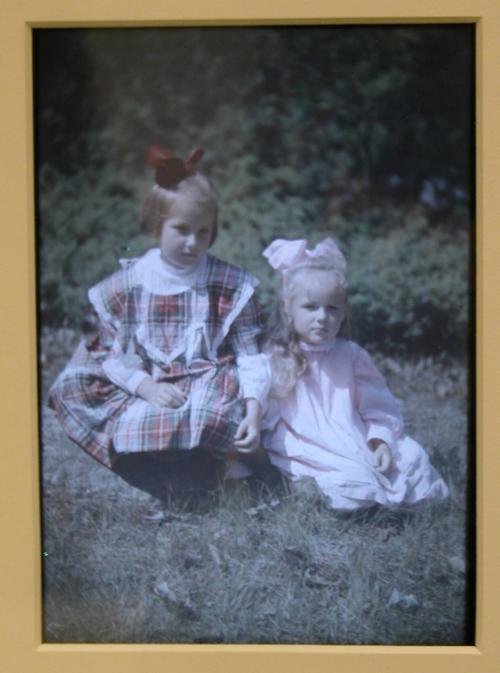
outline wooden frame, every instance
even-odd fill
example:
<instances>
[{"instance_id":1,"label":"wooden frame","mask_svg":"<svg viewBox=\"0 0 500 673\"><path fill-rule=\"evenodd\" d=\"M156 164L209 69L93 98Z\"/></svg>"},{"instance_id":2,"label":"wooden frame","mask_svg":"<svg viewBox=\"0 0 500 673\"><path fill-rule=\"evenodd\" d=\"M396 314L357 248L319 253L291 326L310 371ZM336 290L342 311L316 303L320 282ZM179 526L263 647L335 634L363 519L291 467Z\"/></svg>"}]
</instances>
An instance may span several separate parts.
<instances>
[{"instance_id":1,"label":"wooden frame","mask_svg":"<svg viewBox=\"0 0 500 673\"><path fill-rule=\"evenodd\" d=\"M2 668L10 673L81 672L93 670L103 673L131 671L150 673L167 669L174 673L218 670L242 673L284 671L291 673L308 670L436 672L453 667L454 673L487 673L500 665L500 617L497 607L500 597L500 584L496 575L500 554L495 514L500 463L495 441L500 431L498 413L500 367L495 344L495 318L500 287L497 259L500 253L500 235L495 232L495 215L500 214L500 198L495 179L500 173L499 145L500 123L495 105L500 61L500 8L494 0L442 0L437 9L434 2L408 0L403 6L394 0L359 0L354 9L338 0L277 0L271 5L260 0L236 8L227 0L210 2L192 1L131 0L122 8L113 0L89 0L83 7L75 2L60 3L55 0L5 0L1 32L2 56L1 63L3 152L0 181L4 211L0 284L4 309L2 365L3 400L2 409L3 468L1 472L2 526L2 601L0 653ZM331 22L474 22L477 27L477 83L478 87L477 128L478 169L477 280L478 293L477 428L478 493L477 512L477 626L475 647L332 646L168 645L47 645L41 643L41 571L37 422L36 308L34 254L34 220L31 31L33 27L138 25L279 23L284 21L300 23Z\"/></svg>"}]
</instances>

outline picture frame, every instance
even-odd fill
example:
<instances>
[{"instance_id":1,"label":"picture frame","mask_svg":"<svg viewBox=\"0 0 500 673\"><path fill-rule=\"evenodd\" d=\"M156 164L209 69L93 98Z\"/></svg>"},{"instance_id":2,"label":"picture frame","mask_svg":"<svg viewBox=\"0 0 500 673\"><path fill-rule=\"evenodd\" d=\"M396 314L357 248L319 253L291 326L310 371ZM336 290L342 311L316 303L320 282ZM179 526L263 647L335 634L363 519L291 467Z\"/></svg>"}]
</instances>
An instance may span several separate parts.
<instances>
[{"instance_id":1,"label":"picture frame","mask_svg":"<svg viewBox=\"0 0 500 673\"><path fill-rule=\"evenodd\" d=\"M473 3L460 0L441 1L438 10L431 2L407 2L403 8L393 0L377 3L361 0L354 10L339 1L278 0L271 6L260 1L236 8L226 0L215 3L191 2L131 1L125 6L91 0L83 8L72 2L63 6L52 0L18 3L7 0L2 27L2 120L4 156L2 164L2 202L5 206L1 270L5 344L2 356L2 377L5 393L2 407L4 458L1 490L3 520L2 599L0 663L9 672L43 673L56 670L74 672L92 670L104 673L129 671L154 672L167 669L175 673L213 670L247 672L324 670L359 671L438 671L452 667L458 673L487 673L500 663L498 599L500 592L495 572L500 558L500 546L495 526L499 500L495 493L500 467L495 440L498 435L498 359L495 340L495 318L500 285L496 270L500 241L494 223L500 204L494 178L499 174L498 139L500 132L495 105L495 92L499 74L500 8L488 0ZM387 23L462 22L475 23L477 28L477 324L477 589L475 646L449 646L175 645L96 645L44 644L41 640L41 566L36 335L36 307L34 209L33 113L31 29L49 27L196 25L318 23Z\"/></svg>"}]
</instances>

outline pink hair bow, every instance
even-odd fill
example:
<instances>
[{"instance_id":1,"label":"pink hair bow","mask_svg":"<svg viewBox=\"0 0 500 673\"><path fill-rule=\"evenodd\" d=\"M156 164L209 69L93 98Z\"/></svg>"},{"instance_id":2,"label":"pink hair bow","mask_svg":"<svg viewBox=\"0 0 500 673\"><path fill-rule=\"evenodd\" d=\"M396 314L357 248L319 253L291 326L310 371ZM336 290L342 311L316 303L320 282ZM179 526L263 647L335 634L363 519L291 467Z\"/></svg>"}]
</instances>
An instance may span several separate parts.
<instances>
[{"instance_id":1,"label":"pink hair bow","mask_svg":"<svg viewBox=\"0 0 500 673\"><path fill-rule=\"evenodd\" d=\"M313 250L307 250L307 241L303 239L288 240L284 239L277 239L270 244L262 253L272 267L277 270L284 271L295 265L304 261L309 258L326 258L336 265L339 270L345 271L347 264L344 256L333 239L328 237L317 244Z\"/></svg>"}]
</instances>

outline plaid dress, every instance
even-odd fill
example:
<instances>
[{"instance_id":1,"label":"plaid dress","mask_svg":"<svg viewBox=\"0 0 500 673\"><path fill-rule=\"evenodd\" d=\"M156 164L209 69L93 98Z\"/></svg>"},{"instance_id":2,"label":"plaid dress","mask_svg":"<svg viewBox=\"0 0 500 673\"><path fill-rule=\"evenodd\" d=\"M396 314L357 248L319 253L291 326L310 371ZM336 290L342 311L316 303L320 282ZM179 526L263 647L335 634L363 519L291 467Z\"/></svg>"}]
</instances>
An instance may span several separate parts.
<instances>
[{"instance_id":1,"label":"plaid dress","mask_svg":"<svg viewBox=\"0 0 500 673\"><path fill-rule=\"evenodd\" d=\"M112 467L118 456L203 448L217 458L232 448L234 435L244 412L235 356L257 354L257 338L263 326L262 314L253 296L257 280L240 268L207 254L205 265L194 286L183 292L171 295L155 294L142 285L135 270L136 262L132 260L123 268L90 290L89 297L98 317L99 334L89 343L82 342L51 388L50 401L65 431L71 439L104 465ZM156 407L112 382L102 367L106 360L116 354L123 354L139 363L140 368L158 382L169 382L178 386L187 396L187 400L180 408Z\"/></svg>"}]
</instances>

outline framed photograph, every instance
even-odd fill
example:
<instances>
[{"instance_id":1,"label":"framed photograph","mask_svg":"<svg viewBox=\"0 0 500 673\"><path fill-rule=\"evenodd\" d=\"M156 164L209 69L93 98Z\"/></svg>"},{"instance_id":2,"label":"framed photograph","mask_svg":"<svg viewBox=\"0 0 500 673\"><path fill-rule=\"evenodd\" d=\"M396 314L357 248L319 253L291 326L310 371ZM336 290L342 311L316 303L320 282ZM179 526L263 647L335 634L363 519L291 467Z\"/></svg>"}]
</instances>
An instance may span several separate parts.
<instances>
[{"instance_id":1,"label":"framed photograph","mask_svg":"<svg viewBox=\"0 0 500 673\"><path fill-rule=\"evenodd\" d=\"M5 546L1 660L10 671L95 670L201 671L209 669L246 671L359 670L442 670L443 662L459 671L485 673L498 664L495 499L499 462L494 450L496 379L494 319L498 282L495 263L499 242L492 223L499 204L494 182L498 169L494 92L498 69L499 13L490 2L481 2L474 17L462 1L434 9L361 6L349 12L338 3L296 2L236 9L222 3L214 12L196 3L161 8L153 2L121 9L90 4L83 14L46 2L9 9L3 30L6 61L2 120L6 152L3 181L6 237L3 285L7 347L2 362L6 399L3 412L6 464L2 485ZM210 253L245 268L261 280L259 298L268 314L274 309L275 275L260 253L275 239L306 239L309 249L333 235L347 259L349 288L348 337L368 349L395 394L409 434L424 446L449 493L441 503L432 498L416 511L397 513L391 508L342 514L317 494L284 486L278 471L264 461L255 466L257 478L200 498L178 500L173 494L158 508L149 488L125 471L108 470L70 441L57 418L51 387L89 327L85 312L87 290L117 269L121 258L137 259L156 243L140 233L141 207L152 184L153 172L144 162L145 149L160 142L184 156L197 145L206 150L201 165L218 194L218 237Z\"/></svg>"}]
</instances>

